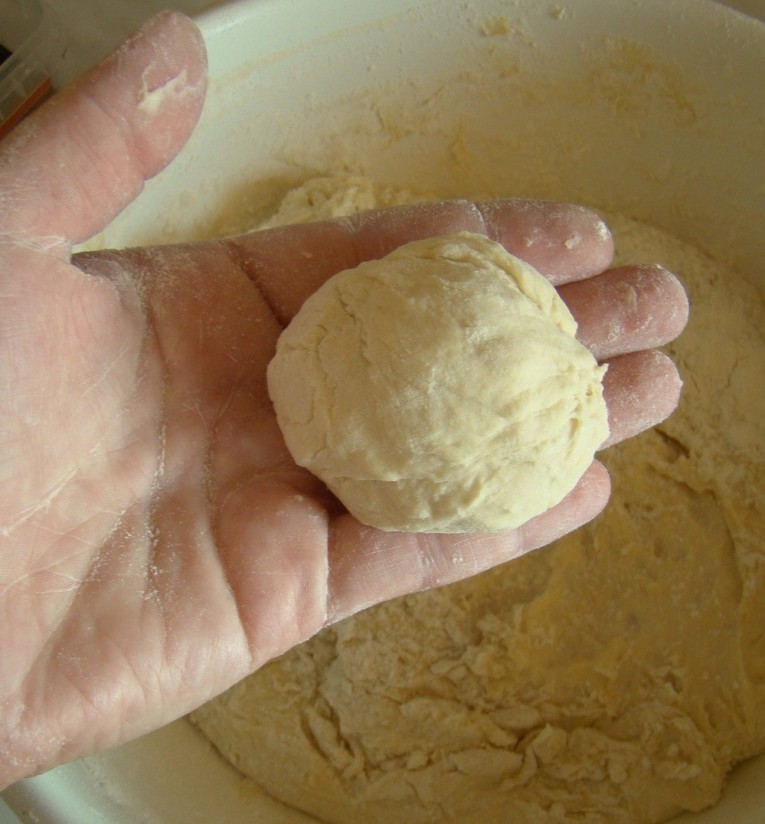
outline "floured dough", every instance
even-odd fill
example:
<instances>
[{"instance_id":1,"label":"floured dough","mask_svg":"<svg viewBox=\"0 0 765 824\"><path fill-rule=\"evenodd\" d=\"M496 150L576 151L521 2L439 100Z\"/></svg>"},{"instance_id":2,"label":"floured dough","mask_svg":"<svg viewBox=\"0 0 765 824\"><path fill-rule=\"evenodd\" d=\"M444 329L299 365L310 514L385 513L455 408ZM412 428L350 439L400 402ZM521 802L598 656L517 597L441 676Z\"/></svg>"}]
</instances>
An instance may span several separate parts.
<instances>
[{"instance_id":1,"label":"floured dough","mask_svg":"<svg viewBox=\"0 0 765 824\"><path fill-rule=\"evenodd\" d=\"M342 217L375 208L384 208L411 203L423 199L411 192L380 185L366 177L355 175L345 175L341 177L331 176L311 178L302 185L289 190L282 199L275 213L258 222L259 230L286 225ZM235 224L229 227L229 233L233 234L250 229L250 225Z\"/></svg>"},{"instance_id":2,"label":"floured dough","mask_svg":"<svg viewBox=\"0 0 765 824\"><path fill-rule=\"evenodd\" d=\"M268 372L268 387L287 446L297 463L318 475L360 521L385 530L453 532L513 529L559 502L574 486L609 433L601 380L604 369L576 339L576 322L547 279L492 240L477 234L460 233L408 243L386 256L335 275L311 296L282 334Z\"/></svg>"},{"instance_id":3,"label":"floured dough","mask_svg":"<svg viewBox=\"0 0 765 824\"><path fill-rule=\"evenodd\" d=\"M698 810L715 802L730 766L765 748L765 308L762 295L742 278L672 237L615 215L608 220L617 240L617 263L657 261L682 274L693 304L689 328L670 348L685 380L680 408L666 423L604 453L614 485L611 503L594 523L552 545L471 580L376 607L331 628L275 661L195 713L194 720L229 761L281 800L335 823L532 824L553 822L645 824L662 821L683 809Z\"/></svg>"}]
</instances>

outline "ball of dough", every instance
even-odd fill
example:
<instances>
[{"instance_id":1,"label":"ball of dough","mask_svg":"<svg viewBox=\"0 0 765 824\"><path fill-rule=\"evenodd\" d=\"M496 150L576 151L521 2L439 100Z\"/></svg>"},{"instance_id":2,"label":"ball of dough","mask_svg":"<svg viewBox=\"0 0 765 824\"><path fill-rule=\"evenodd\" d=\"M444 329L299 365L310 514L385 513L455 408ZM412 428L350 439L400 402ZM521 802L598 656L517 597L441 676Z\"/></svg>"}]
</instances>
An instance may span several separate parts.
<instances>
[{"instance_id":1,"label":"ball of dough","mask_svg":"<svg viewBox=\"0 0 765 824\"><path fill-rule=\"evenodd\" d=\"M502 530L516 527L560 501L574 487L609 432L601 381L605 370L575 338L576 323L550 283L529 265L509 254L502 246L481 235L460 233L408 243L385 257L336 274L311 296L282 334L268 372L268 387L288 449L297 463L321 478L353 515L366 524L386 530L449 532Z\"/></svg>"}]
</instances>

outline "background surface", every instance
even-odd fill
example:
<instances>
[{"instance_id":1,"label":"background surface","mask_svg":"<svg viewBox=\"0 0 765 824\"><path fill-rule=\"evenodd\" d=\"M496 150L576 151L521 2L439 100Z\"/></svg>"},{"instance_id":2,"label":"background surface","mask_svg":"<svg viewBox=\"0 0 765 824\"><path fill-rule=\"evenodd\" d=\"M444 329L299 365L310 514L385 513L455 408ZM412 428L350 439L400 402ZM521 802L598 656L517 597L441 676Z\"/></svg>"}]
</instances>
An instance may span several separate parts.
<instances>
[{"instance_id":1,"label":"background surface","mask_svg":"<svg viewBox=\"0 0 765 824\"><path fill-rule=\"evenodd\" d=\"M107 54L129 33L154 13L171 6L192 15L211 4L211 0L132 0L54 0L41 0L56 11L61 21L69 45L63 61L54 73L54 83L60 87ZM765 20L765 0L720 0L726 5Z\"/></svg>"}]
</instances>

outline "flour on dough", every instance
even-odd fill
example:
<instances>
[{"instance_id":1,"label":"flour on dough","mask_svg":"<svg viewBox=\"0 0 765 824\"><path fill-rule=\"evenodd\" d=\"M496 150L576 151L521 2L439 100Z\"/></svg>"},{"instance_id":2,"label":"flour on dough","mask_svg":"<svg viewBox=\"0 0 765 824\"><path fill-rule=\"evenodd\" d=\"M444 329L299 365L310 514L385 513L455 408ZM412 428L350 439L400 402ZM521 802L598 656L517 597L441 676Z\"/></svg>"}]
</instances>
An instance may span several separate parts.
<instances>
[{"instance_id":1,"label":"flour on dough","mask_svg":"<svg viewBox=\"0 0 765 824\"><path fill-rule=\"evenodd\" d=\"M619 263L656 261L682 274L693 304L689 328L670 348L686 382L680 408L665 424L603 453L614 483L611 503L596 521L555 544L470 580L372 608L327 630L273 662L194 714L194 721L233 765L285 802L336 824L401 824L578 822L582 824L648 824L715 803L730 766L765 749L765 353L765 311L762 296L740 276L672 237L628 219L611 216Z\"/></svg>"},{"instance_id":2,"label":"flour on dough","mask_svg":"<svg viewBox=\"0 0 765 824\"><path fill-rule=\"evenodd\" d=\"M343 217L376 208L385 208L411 203L423 199L408 191L383 186L363 176L346 175L341 177L329 176L311 178L302 185L289 190L284 196L275 213L259 222L257 228L264 229L293 224ZM230 233L236 234L253 228L247 224L230 227Z\"/></svg>"},{"instance_id":3,"label":"flour on dough","mask_svg":"<svg viewBox=\"0 0 765 824\"><path fill-rule=\"evenodd\" d=\"M407 243L384 257L335 275L310 297L279 338L276 353L268 369L268 387L286 443L295 461L319 476L359 521L386 530L426 532L467 532L512 529L558 503L572 489L609 433L601 380L605 370L576 338L576 322L548 280L486 236L464 232Z\"/></svg>"}]
</instances>

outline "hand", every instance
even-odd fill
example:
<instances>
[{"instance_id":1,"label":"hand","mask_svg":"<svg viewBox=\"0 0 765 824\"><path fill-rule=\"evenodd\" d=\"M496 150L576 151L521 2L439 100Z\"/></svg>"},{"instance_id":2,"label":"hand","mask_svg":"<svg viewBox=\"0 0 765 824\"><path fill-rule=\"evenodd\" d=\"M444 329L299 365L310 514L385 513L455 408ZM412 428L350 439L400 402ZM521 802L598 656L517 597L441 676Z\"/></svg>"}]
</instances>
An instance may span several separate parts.
<instances>
[{"instance_id":1,"label":"hand","mask_svg":"<svg viewBox=\"0 0 765 824\"><path fill-rule=\"evenodd\" d=\"M205 60L201 37L187 18L169 12L154 19L108 60L10 134L0 155L2 309L0 313L2 488L0 507L0 785L133 738L189 711L330 622L387 598L463 578L547 543L595 516L610 494L606 471L596 462L562 504L510 534L448 536L381 533L357 523L286 451L266 393L265 370L282 327L311 292L331 274L415 238L460 229L486 232L555 281L579 320L581 339L610 364L606 387L614 443L660 421L676 406L680 383L672 363L649 349L675 337L685 322L688 301L674 277L652 267L608 271L612 241L593 214L578 207L517 201L451 202L373 213L353 219L272 230L222 242L71 256L71 247L104 226L180 148L196 122L204 98Z\"/></svg>"}]
</instances>

